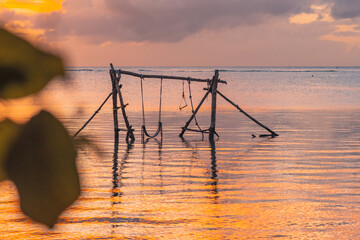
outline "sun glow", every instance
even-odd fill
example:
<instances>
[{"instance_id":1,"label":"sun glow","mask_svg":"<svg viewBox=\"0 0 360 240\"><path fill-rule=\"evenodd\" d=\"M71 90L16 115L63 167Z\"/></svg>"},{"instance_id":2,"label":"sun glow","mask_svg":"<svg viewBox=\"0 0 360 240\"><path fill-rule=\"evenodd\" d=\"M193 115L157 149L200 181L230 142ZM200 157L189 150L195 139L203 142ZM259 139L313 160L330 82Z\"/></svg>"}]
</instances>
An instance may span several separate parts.
<instances>
[{"instance_id":1,"label":"sun glow","mask_svg":"<svg viewBox=\"0 0 360 240\"><path fill-rule=\"evenodd\" d=\"M15 33L25 38L33 43L40 43L42 40L41 36L45 33L46 29L36 26L33 22L37 15L44 14L48 14L52 12L61 11L64 0L0 0L0 14L2 11L7 12L11 12L15 13L12 18L5 20L2 24L6 29Z\"/></svg>"},{"instance_id":2,"label":"sun glow","mask_svg":"<svg viewBox=\"0 0 360 240\"><path fill-rule=\"evenodd\" d=\"M28 0L0 0L0 8L4 8L15 11L17 13L30 14L43 13L47 13L55 11L60 11L64 0L36 0L32 1Z\"/></svg>"}]
</instances>

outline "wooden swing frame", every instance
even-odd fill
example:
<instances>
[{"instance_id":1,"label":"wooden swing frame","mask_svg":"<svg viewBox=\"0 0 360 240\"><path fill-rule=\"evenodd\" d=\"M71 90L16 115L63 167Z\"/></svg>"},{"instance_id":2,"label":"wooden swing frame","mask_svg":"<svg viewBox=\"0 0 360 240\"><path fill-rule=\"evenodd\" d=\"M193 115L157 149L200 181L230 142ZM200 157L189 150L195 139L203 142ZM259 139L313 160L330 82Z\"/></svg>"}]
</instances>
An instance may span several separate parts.
<instances>
[{"instance_id":1,"label":"wooden swing frame","mask_svg":"<svg viewBox=\"0 0 360 240\"><path fill-rule=\"evenodd\" d=\"M179 135L182 138L186 131L199 132L203 134L205 133L209 134L209 140L214 141L214 135L219 136L216 132L216 118L217 96L218 94L238 110L254 122L269 132L271 134L264 135L260 135L260 137L275 137L279 135L258 121L247 113L223 94L217 89L219 83L223 84L227 84L227 82L219 79L219 70L215 70L215 73L212 79L205 79L186 77L169 76L159 75L145 75L133 72L121 70L115 70L112 64L110 64L110 73L112 84L113 106L113 115L115 136L116 140L119 136L119 131L123 130L127 132L126 137L126 143L132 143L135 141L134 130L129 122L125 109L128 104L125 105L122 97L121 90L122 85L119 82L122 74L142 78L140 79L149 78L155 78L165 80L165 79L174 80L185 80L189 82L206 82L209 86L203 89L207 91L194 111L192 109L192 114L186 123ZM188 127L194 118L209 94L211 94L212 99L211 104L211 119L210 126L207 130L190 129ZM121 130L118 126L118 109L121 109L126 128ZM142 128L142 136L144 137L144 125ZM120 106L118 106L117 95L119 98ZM162 125L161 128L161 133L162 131Z\"/></svg>"}]
</instances>

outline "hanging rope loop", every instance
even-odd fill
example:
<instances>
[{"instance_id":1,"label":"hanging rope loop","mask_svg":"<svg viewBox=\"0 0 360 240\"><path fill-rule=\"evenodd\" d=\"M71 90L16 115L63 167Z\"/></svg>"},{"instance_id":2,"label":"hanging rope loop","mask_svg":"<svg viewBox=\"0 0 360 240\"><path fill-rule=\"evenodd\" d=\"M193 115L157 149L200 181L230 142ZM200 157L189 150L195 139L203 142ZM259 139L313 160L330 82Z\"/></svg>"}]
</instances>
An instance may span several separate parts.
<instances>
[{"instance_id":1,"label":"hanging rope loop","mask_svg":"<svg viewBox=\"0 0 360 240\"><path fill-rule=\"evenodd\" d=\"M191 83L190 78L188 78L188 79L188 84L189 96L191 107L192 113L195 113L194 107L192 99ZM204 138L204 132L201 128L197 120L196 116L194 116L194 120L196 125L202 134L202 138Z\"/></svg>"},{"instance_id":2,"label":"hanging rope loop","mask_svg":"<svg viewBox=\"0 0 360 240\"><path fill-rule=\"evenodd\" d=\"M161 118L162 92L163 77L161 77L160 86L160 92L159 109L159 113L158 118L159 116L158 123L158 127L156 132L152 135L149 134L146 129L145 111L144 102L144 98L143 81L144 79L141 74L140 82L141 88L142 107L143 124L141 128L142 132L142 136L145 135L150 138L154 138L161 132L162 134L162 125Z\"/></svg>"},{"instance_id":3,"label":"hanging rope loop","mask_svg":"<svg viewBox=\"0 0 360 240\"><path fill-rule=\"evenodd\" d=\"M182 83L182 97L179 105L179 109L180 111L188 106L185 96L185 89L184 84L185 86L185 80L183 80ZM183 106L182 103L182 102L184 102Z\"/></svg>"}]
</instances>

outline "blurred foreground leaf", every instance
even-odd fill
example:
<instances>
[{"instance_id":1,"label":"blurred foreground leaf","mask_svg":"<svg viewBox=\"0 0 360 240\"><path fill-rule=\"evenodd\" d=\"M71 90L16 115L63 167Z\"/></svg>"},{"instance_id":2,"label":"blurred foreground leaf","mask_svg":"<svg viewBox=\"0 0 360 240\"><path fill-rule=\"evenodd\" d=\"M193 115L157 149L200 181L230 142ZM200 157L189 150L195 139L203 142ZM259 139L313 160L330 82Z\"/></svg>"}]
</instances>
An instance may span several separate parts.
<instances>
[{"instance_id":1,"label":"blurred foreground leaf","mask_svg":"<svg viewBox=\"0 0 360 240\"><path fill-rule=\"evenodd\" d=\"M52 227L56 221L61 212L76 200L80 193L79 180L75 164L76 152L71 138L62 124L48 112L42 111L28 122L19 133L17 138L10 150L6 164L6 170L10 179L14 182L18 190L20 196L21 208L24 213L33 219Z\"/></svg>"},{"instance_id":2,"label":"blurred foreground leaf","mask_svg":"<svg viewBox=\"0 0 360 240\"><path fill-rule=\"evenodd\" d=\"M38 92L55 76L63 75L64 71L63 65L61 59L48 53L35 48L26 41L12 34L5 30L0 28L0 98L17 98L26 96Z\"/></svg>"},{"instance_id":3,"label":"blurred foreground leaf","mask_svg":"<svg viewBox=\"0 0 360 240\"><path fill-rule=\"evenodd\" d=\"M1 122L0 123L0 181L1 181L7 178L6 172L5 172L4 168L5 158L12 143L16 137L19 130L20 126L9 120L5 120Z\"/></svg>"}]
</instances>

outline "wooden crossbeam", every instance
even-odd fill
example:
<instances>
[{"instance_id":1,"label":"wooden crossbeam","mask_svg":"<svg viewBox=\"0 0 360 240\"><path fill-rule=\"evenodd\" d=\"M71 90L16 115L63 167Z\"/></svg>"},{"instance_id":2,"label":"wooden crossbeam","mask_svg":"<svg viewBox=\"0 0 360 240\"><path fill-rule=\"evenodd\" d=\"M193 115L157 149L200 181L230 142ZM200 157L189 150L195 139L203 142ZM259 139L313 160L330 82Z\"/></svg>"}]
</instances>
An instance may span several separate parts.
<instances>
[{"instance_id":1,"label":"wooden crossbeam","mask_svg":"<svg viewBox=\"0 0 360 240\"><path fill-rule=\"evenodd\" d=\"M183 80L197 82L211 82L211 79L192 78L190 77L171 76L161 75L153 75L141 74L129 71L119 70L115 70L116 73L119 74L129 75L141 78L153 78L177 80ZM218 80L219 83L227 84L227 82L223 80Z\"/></svg>"}]
</instances>

